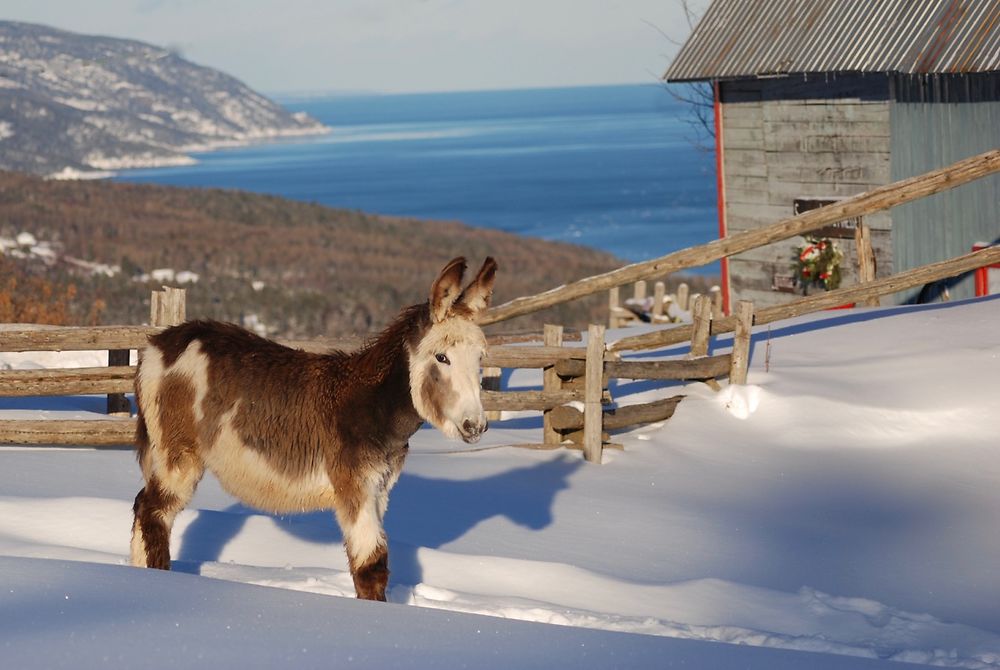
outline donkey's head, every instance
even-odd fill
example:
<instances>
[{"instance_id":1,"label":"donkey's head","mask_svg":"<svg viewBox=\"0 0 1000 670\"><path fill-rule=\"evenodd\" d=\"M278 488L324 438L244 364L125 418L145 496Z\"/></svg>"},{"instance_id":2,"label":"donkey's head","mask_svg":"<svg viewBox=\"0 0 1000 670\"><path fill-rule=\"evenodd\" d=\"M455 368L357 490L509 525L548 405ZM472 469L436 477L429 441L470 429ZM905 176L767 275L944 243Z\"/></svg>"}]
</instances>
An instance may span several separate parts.
<instances>
[{"instance_id":1,"label":"donkey's head","mask_svg":"<svg viewBox=\"0 0 1000 670\"><path fill-rule=\"evenodd\" d=\"M456 258L447 264L431 287L429 306L430 326L410 354L409 362L411 393L413 404L420 416L450 437L459 437L467 442L476 442L488 427L480 399L480 359L486 347L485 336L476 322L477 317L488 305L492 294L497 264L492 258L487 258L474 280L463 290L461 281L467 265L464 258Z\"/></svg>"}]
</instances>

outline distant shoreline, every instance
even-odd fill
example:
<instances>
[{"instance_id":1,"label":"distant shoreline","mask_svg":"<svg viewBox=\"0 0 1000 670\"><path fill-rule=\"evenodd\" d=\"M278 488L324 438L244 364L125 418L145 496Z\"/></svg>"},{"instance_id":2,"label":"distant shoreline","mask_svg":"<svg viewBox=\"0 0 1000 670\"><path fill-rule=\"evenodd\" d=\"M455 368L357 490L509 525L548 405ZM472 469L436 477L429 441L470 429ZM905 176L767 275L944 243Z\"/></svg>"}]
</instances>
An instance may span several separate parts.
<instances>
[{"instance_id":1,"label":"distant shoreline","mask_svg":"<svg viewBox=\"0 0 1000 670\"><path fill-rule=\"evenodd\" d=\"M333 128L324 124L318 124L311 127L282 129L258 133L242 138L221 140L205 143L188 145L178 148L176 155L164 156L141 154L92 162L94 170L82 170L66 166L62 170L46 175L45 179L58 180L84 180L107 179L115 177L123 170L165 168L197 165L199 160L187 154L213 152L226 149L246 147L271 141L300 137L323 136L332 132Z\"/></svg>"}]
</instances>

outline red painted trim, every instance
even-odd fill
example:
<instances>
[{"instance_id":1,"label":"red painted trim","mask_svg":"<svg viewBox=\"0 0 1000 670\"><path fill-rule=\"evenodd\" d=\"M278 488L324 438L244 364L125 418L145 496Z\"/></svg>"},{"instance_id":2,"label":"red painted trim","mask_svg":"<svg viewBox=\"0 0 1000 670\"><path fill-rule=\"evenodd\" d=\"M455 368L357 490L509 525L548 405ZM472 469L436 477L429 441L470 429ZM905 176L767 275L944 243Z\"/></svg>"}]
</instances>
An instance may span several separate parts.
<instances>
[{"instance_id":1,"label":"red painted trim","mask_svg":"<svg viewBox=\"0 0 1000 670\"><path fill-rule=\"evenodd\" d=\"M727 237L727 229L725 207L724 153L723 138L723 126L719 82L715 81L713 85L713 98L715 143L717 188L717 202L719 229L719 239ZM720 263L721 267L721 288L723 313L727 315L731 314L731 303L729 269L729 258L722 258Z\"/></svg>"},{"instance_id":2,"label":"red painted trim","mask_svg":"<svg viewBox=\"0 0 1000 670\"><path fill-rule=\"evenodd\" d=\"M981 297L990 295L988 271L989 268L1000 269L1000 264L993 264L977 268L974 272L974 277L975 297ZM971 250L974 252L987 248L994 245L976 243L973 245Z\"/></svg>"}]
</instances>

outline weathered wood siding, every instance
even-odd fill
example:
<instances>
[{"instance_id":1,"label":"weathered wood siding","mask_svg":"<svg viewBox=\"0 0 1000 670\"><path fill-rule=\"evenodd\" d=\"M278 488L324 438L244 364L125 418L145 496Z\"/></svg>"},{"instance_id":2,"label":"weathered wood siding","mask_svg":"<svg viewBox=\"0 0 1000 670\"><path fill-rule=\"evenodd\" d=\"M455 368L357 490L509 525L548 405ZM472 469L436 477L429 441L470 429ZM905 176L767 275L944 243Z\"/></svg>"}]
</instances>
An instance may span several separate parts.
<instances>
[{"instance_id":1,"label":"weathered wood siding","mask_svg":"<svg viewBox=\"0 0 1000 670\"><path fill-rule=\"evenodd\" d=\"M975 242L991 242L1000 239L1000 175L995 175L894 209L891 213L894 223L893 253L897 270L903 270L967 253ZM1000 147L1000 102L931 102L917 103L897 102L891 106L891 179L898 180L925 172L982 152ZM973 277L968 276L947 284L952 299L974 296ZM906 297L913 298L919 291L911 291Z\"/></svg>"},{"instance_id":2,"label":"weathered wood siding","mask_svg":"<svg viewBox=\"0 0 1000 670\"><path fill-rule=\"evenodd\" d=\"M890 109L887 80L879 77L824 81L753 80L722 83L722 111L726 224L730 233L762 227L793 215L794 199L806 197L826 198L851 196L890 182ZM791 276L794 251L802 239L798 238L745 253L730 259L731 301L750 300L762 307L788 302L794 295L773 290L776 276ZM891 218L883 212L865 219L871 228L880 277L892 273ZM857 262L853 240L838 241L846 256L842 268L844 287L857 282Z\"/></svg>"}]
</instances>

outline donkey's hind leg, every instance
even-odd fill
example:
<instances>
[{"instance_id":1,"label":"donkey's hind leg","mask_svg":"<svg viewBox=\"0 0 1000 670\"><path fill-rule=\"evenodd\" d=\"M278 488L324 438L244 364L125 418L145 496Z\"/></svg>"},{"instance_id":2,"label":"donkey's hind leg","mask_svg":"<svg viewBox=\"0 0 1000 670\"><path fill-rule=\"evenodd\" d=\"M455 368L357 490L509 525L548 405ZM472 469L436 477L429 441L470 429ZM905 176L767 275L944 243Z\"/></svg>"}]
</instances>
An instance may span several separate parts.
<instances>
[{"instance_id":1,"label":"donkey's hind leg","mask_svg":"<svg viewBox=\"0 0 1000 670\"><path fill-rule=\"evenodd\" d=\"M131 545L131 564L138 567L148 567L169 570L171 561L169 548L172 525L177 515L188 504L203 473L201 464L189 463L185 467L178 469L162 479L154 475L147 478L144 488L137 494L133 508L134 516Z\"/></svg>"},{"instance_id":2,"label":"donkey's hind leg","mask_svg":"<svg viewBox=\"0 0 1000 670\"><path fill-rule=\"evenodd\" d=\"M152 431L147 431L147 424L140 410L136 437L139 459L146 486L135 497L130 557L132 566L170 570L170 534L175 517L189 503L206 467L197 452L197 441L193 416L186 416L166 430L161 430L158 419Z\"/></svg>"}]
</instances>

